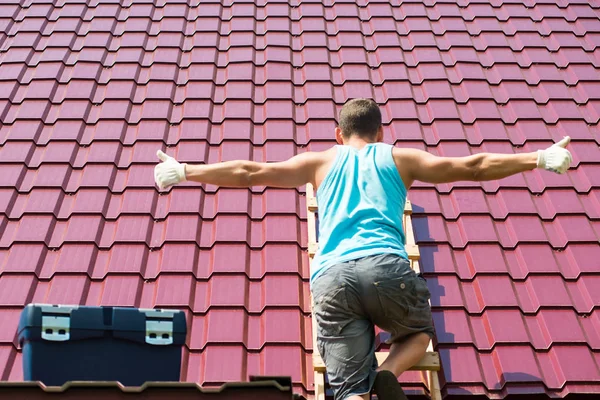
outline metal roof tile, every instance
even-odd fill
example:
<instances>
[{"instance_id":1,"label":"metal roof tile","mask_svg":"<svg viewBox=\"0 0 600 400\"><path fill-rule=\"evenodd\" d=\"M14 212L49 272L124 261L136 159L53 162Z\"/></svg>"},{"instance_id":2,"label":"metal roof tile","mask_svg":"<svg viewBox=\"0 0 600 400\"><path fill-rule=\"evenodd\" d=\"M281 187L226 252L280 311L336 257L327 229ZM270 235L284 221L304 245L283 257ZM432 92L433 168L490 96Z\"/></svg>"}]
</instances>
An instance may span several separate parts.
<instances>
[{"instance_id":1,"label":"metal roof tile","mask_svg":"<svg viewBox=\"0 0 600 400\"><path fill-rule=\"evenodd\" d=\"M0 332L0 343L12 343L14 340L16 335L17 329L19 323L20 311L19 309L5 309L0 315L0 326L4 327Z\"/></svg>"},{"instance_id":2,"label":"metal roof tile","mask_svg":"<svg viewBox=\"0 0 600 400\"><path fill-rule=\"evenodd\" d=\"M160 222L156 222L152 229L152 238L151 240L152 246L159 247L165 242L174 241L199 241L201 245L209 245L201 238L211 234L209 228L213 224L210 222L205 225L198 215L173 215Z\"/></svg>"},{"instance_id":3,"label":"metal roof tile","mask_svg":"<svg viewBox=\"0 0 600 400\"><path fill-rule=\"evenodd\" d=\"M208 383L220 383L230 381L241 381L246 379L246 375L244 371L248 356L243 346L212 345L207 347L203 353L203 365L204 373L203 380ZM227 359L227 363L222 361Z\"/></svg>"},{"instance_id":4,"label":"metal roof tile","mask_svg":"<svg viewBox=\"0 0 600 400\"><path fill-rule=\"evenodd\" d=\"M35 288L37 282L35 277L33 274L25 275L20 275L6 274L0 281L0 305L3 307L7 306L20 307L28 302Z\"/></svg>"},{"instance_id":5,"label":"metal roof tile","mask_svg":"<svg viewBox=\"0 0 600 400\"><path fill-rule=\"evenodd\" d=\"M65 221L57 221L52 218L49 219L49 223L53 223L52 235L48 242L49 247L59 247L68 242L81 242L85 241L90 242L100 241L100 235L106 236L109 231L109 227L103 226L102 216L76 215Z\"/></svg>"},{"instance_id":6,"label":"metal roof tile","mask_svg":"<svg viewBox=\"0 0 600 400\"><path fill-rule=\"evenodd\" d=\"M94 261L96 260L97 250L93 244L77 244L63 244L60 249L53 248L47 252L41 269L38 273L39 278L45 279L52 278L55 274L66 273L86 273L91 274L94 267Z\"/></svg>"},{"instance_id":7,"label":"metal roof tile","mask_svg":"<svg viewBox=\"0 0 600 400\"><path fill-rule=\"evenodd\" d=\"M141 273L145 270L146 263L148 255L148 247L144 244L130 244L115 244L109 249L103 249L97 252L97 257L94 264L94 270L91 276L100 278L104 277L107 273L116 273L120 272Z\"/></svg>"},{"instance_id":8,"label":"metal roof tile","mask_svg":"<svg viewBox=\"0 0 600 400\"><path fill-rule=\"evenodd\" d=\"M195 293L195 287L192 275L180 276L166 275L157 281L157 287L155 288L156 306L163 307L188 307L190 300Z\"/></svg>"},{"instance_id":9,"label":"metal roof tile","mask_svg":"<svg viewBox=\"0 0 600 400\"><path fill-rule=\"evenodd\" d=\"M526 274L541 273L552 273L557 272L561 273L567 278L569 274L564 270L568 268L568 264L561 262L557 258L559 254L556 250L554 250L549 246L544 244L540 245L534 244L524 246L522 245L517 247L515 257L518 262L518 266L522 272L522 277ZM516 270L512 273L515 275Z\"/></svg>"},{"instance_id":10,"label":"metal roof tile","mask_svg":"<svg viewBox=\"0 0 600 400\"><path fill-rule=\"evenodd\" d=\"M75 141L65 142L50 141L46 146L42 147L37 146L33 149L35 150L30 160L28 160L28 167L38 168L41 163L69 163L76 167L81 165L83 160L81 160L83 153ZM114 163L114 154L110 160L109 161Z\"/></svg>"},{"instance_id":11,"label":"metal roof tile","mask_svg":"<svg viewBox=\"0 0 600 400\"><path fill-rule=\"evenodd\" d=\"M10 218L12 215L17 213L23 206L24 201L24 197L18 196L16 189L0 189L0 209L4 210L5 215Z\"/></svg>"},{"instance_id":12,"label":"metal roof tile","mask_svg":"<svg viewBox=\"0 0 600 400\"><path fill-rule=\"evenodd\" d=\"M294 383L305 383L307 375L314 375L310 373L311 368L305 365L313 360L305 355L301 347L297 346L280 346L282 347L268 346L260 353L261 357L260 363L253 364L262 366L247 372L253 374L278 375L290 376Z\"/></svg>"},{"instance_id":13,"label":"metal roof tile","mask_svg":"<svg viewBox=\"0 0 600 400\"><path fill-rule=\"evenodd\" d=\"M113 219L118 218L123 214L148 214L156 216L156 210L157 206L156 201L156 191L148 189L133 189L129 190L126 190L122 195L112 194L107 205L105 216L108 219ZM88 190L96 196L100 197L98 191ZM159 197L159 199L163 199L164 197ZM84 190L83 188L78 193Z\"/></svg>"},{"instance_id":14,"label":"metal roof tile","mask_svg":"<svg viewBox=\"0 0 600 400\"><path fill-rule=\"evenodd\" d=\"M4 233L0 239L0 247L8 247L12 244L18 242L42 242L46 243L49 239L50 234L53 223L52 217L46 216L32 216L24 216L17 221L8 221L5 226Z\"/></svg>"},{"instance_id":15,"label":"metal roof tile","mask_svg":"<svg viewBox=\"0 0 600 400\"><path fill-rule=\"evenodd\" d=\"M248 294L250 283L243 275L217 275L212 277L208 285L204 284L199 284L204 288L205 288L207 304L210 306L246 306L248 301L250 301ZM202 292L199 287L198 289L197 287L198 295ZM194 311L200 311L201 309L194 307Z\"/></svg>"},{"instance_id":16,"label":"metal roof tile","mask_svg":"<svg viewBox=\"0 0 600 400\"><path fill-rule=\"evenodd\" d=\"M0 370L0 378L4 381L9 380L9 376L12 370L19 369L17 368L12 368L16 351L12 345L1 344L0 347L0 364L2 367Z\"/></svg>"},{"instance_id":17,"label":"metal roof tile","mask_svg":"<svg viewBox=\"0 0 600 400\"><path fill-rule=\"evenodd\" d=\"M302 283L298 276L291 275L289 276L271 275L264 278L261 287L261 297L254 297L254 299L261 299L261 308L271 306L289 306L302 307L305 303L302 298L307 295L306 288Z\"/></svg>"},{"instance_id":18,"label":"metal roof tile","mask_svg":"<svg viewBox=\"0 0 600 400\"><path fill-rule=\"evenodd\" d=\"M472 289L477 297L477 302L483 306L488 307L508 307L518 305L518 299L515 290L516 285L510 279L502 278L498 276L492 276L482 275L473 281ZM465 292L469 294L470 290Z\"/></svg>"},{"instance_id":19,"label":"metal roof tile","mask_svg":"<svg viewBox=\"0 0 600 400\"><path fill-rule=\"evenodd\" d=\"M577 303L578 309L585 313L590 312L600 299L600 294L598 291L600 287L600 281L596 275L581 275L576 283L570 283L571 295L575 301L572 302ZM598 263L590 260L592 265Z\"/></svg>"},{"instance_id":20,"label":"metal roof tile","mask_svg":"<svg viewBox=\"0 0 600 400\"><path fill-rule=\"evenodd\" d=\"M89 279L84 275L61 275L56 276L52 279L51 284L39 284L32 302L37 302L51 304L80 304L84 303L87 296L87 292L89 285Z\"/></svg>"},{"instance_id":21,"label":"metal roof tile","mask_svg":"<svg viewBox=\"0 0 600 400\"><path fill-rule=\"evenodd\" d=\"M152 218L148 215L144 216L129 216L125 215L120 217L115 221L105 221L103 228L103 234L99 244L102 247L109 246L115 242L146 242L151 234L153 222Z\"/></svg>"},{"instance_id":22,"label":"metal roof tile","mask_svg":"<svg viewBox=\"0 0 600 400\"><path fill-rule=\"evenodd\" d=\"M479 383L483 381L482 373L478 361L479 357L475 349L469 346L456 346L449 348L440 348L439 352L442 366L444 364L444 374L446 382L475 383Z\"/></svg>"},{"instance_id":23,"label":"metal roof tile","mask_svg":"<svg viewBox=\"0 0 600 400\"><path fill-rule=\"evenodd\" d=\"M136 87L135 82L129 81L121 81L115 80L107 82L105 85L98 85L95 92L94 103L101 103L106 100L133 100L133 95L136 91ZM145 86L139 86L137 90L147 89Z\"/></svg>"},{"instance_id":24,"label":"metal roof tile","mask_svg":"<svg viewBox=\"0 0 600 400\"><path fill-rule=\"evenodd\" d=\"M584 320L581 316L569 310L541 310L536 321L539 329L549 342L545 347L550 347L552 343L581 343L585 345L589 339L596 339L596 343L590 342L589 344L594 347L597 343L597 334L592 330L584 332L582 324ZM593 319L598 318L594 312Z\"/></svg>"},{"instance_id":25,"label":"metal roof tile","mask_svg":"<svg viewBox=\"0 0 600 400\"><path fill-rule=\"evenodd\" d=\"M206 336L207 338L208 323L207 325L208 316L201 316L199 315L192 318L188 323L189 338L188 345L190 349L204 349L206 345L207 341ZM229 310L231 315L233 312L233 310ZM244 328L241 326L240 331ZM217 312L214 309L213 312ZM190 356L193 356L193 352ZM211 314L212 317L212 311Z\"/></svg>"},{"instance_id":26,"label":"metal roof tile","mask_svg":"<svg viewBox=\"0 0 600 400\"><path fill-rule=\"evenodd\" d=\"M460 282L456 278L452 276L439 275L428 278L428 286L431 293L431 303L432 307L445 307L452 308L465 306L465 302L468 301L469 306L477 299L474 297L463 300ZM472 284L468 283L461 287L464 290L469 290L472 295L473 291L470 289L471 285ZM481 307L475 306L476 309ZM470 312L471 308L467 307Z\"/></svg>"},{"instance_id":27,"label":"metal roof tile","mask_svg":"<svg viewBox=\"0 0 600 400\"><path fill-rule=\"evenodd\" d=\"M436 340L441 344L446 343L459 344L464 343L471 344L477 336L478 332L472 332L471 321L477 318L471 317L465 312L459 309L447 309L442 311L433 309L432 313L434 325L436 328ZM485 348L485 346L482 347L480 343L476 342L478 348Z\"/></svg>"},{"instance_id":28,"label":"metal roof tile","mask_svg":"<svg viewBox=\"0 0 600 400\"><path fill-rule=\"evenodd\" d=\"M208 218L213 218L217 216L217 213L250 213L250 218L254 215L250 207L255 205L252 201L251 192L247 189L221 188L214 194L205 194L203 203L194 201L196 207L192 206L191 210L198 210L198 206L202 205L202 216Z\"/></svg>"},{"instance_id":29,"label":"metal roof tile","mask_svg":"<svg viewBox=\"0 0 600 400\"><path fill-rule=\"evenodd\" d=\"M4 249L0 252L4 253L4 261L2 264L2 272L36 272L42 267L47 250L43 245L35 244L13 244L8 250Z\"/></svg>"},{"instance_id":30,"label":"metal roof tile","mask_svg":"<svg viewBox=\"0 0 600 400\"><path fill-rule=\"evenodd\" d=\"M0 128L0 142L4 145L7 141L12 140L33 140L38 136L41 129L43 129L43 124L39 121L19 121L11 125L7 125L3 124ZM5 92L9 91L7 88Z\"/></svg>"},{"instance_id":31,"label":"metal roof tile","mask_svg":"<svg viewBox=\"0 0 600 400\"><path fill-rule=\"evenodd\" d=\"M484 315L483 322L484 326L488 333L491 346L500 343L517 343L528 342L531 340L525 323L528 317L524 317L520 312L513 310L488 310Z\"/></svg>"},{"instance_id":32,"label":"metal roof tile","mask_svg":"<svg viewBox=\"0 0 600 400\"><path fill-rule=\"evenodd\" d=\"M499 241L503 248L513 248L521 243L538 242L549 242L553 247L560 248L574 242L598 242L598 227L585 216L568 215L555 217L554 221L548 222L540 220L538 216L508 216L505 221L494 221L486 216L465 215L460 217L457 222L447 221L442 217L432 215L426 218L417 215L412 219L416 227L415 234L418 242L437 242L448 243L455 248L464 248L468 243L479 242Z\"/></svg>"},{"instance_id":33,"label":"metal roof tile","mask_svg":"<svg viewBox=\"0 0 600 400\"><path fill-rule=\"evenodd\" d=\"M234 273L242 271L247 272L250 270L254 270L255 274L250 274L251 277L256 277L256 273L262 273L262 263L257 267L252 268L254 264L249 247L245 244L219 244L214 246L211 252L211 269L208 265L204 268L200 270L206 269L206 277L213 273ZM262 260L258 258L257 262L261 262Z\"/></svg>"},{"instance_id":34,"label":"metal roof tile","mask_svg":"<svg viewBox=\"0 0 600 400\"><path fill-rule=\"evenodd\" d=\"M210 311L205 318L205 333L203 332L205 336L204 343L198 343L201 347L192 347L192 349L197 348L203 348L206 344L206 342L218 344L232 343L245 344L248 336L256 333L256 329L252 334L247 327L248 325L247 316L243 310L220 310L216 309Z\"/></svg>"},{"instance_id":35,"label":"metal roof tile","mask_svg":"<svg viewBox=\"0 0 600 400\"><path fill-rule=\"evenodd\" d=\"M532 302L535 308L542 306L560 306L569 305L572 301L569 295L568 284L561 280L553 276L531 276L525 283L525 285L519 288L521 297L527 296Z\"/></svg>"},{"instance_id":36,"label":"metal roof tile","mask_svg":"<svg viewBox=\"0 0 600 400\"><path fill-rule=\"evenodd\" d=\"M251 246L261 247L267 242L298 242L302 245L304 245L306 233L306 229L301 229L303 224L296 216L267 216L260 222L253 222L251 225L251 234L249 240Z\"/></svg>"},{"instance_id":37,"label":"metal roof tile","mask_svg":"<svg viewBox=\"0 0 600 400\"><path fill-rule=\"evenodd\" d=\"M138 306L144 308L151 305L140 300L141 299L144 288L148 286L143 284L139 277L131 276L112 276L108 275L101 286L94 281L90 286L87 298L87 304L103 306L130 307Z\"/></svg>"},{"instance_id":38,"label":"metal roof tile","mask_svg":"<svg viewBox=\"0 0 600 400\"><path fill-rule=\"evenodd\" d=\"M513 346L509 347L500 347L495 350L495 360L498 364L498 374L500 378L506 382L517 382L542 381L538 362L534 353L531 348L524 346Z\"/></svg>"},{"instance_id":39,"label":"metal roof tile","mask_svg":"<svg viewBox=\"0 0 600 400\"><path fill-rule=\"evenodd\" d=\"M154 276L160 272L169 272L192 273L197 274L197 271L207 267L200 264L201 259L199 253L200 251L195 244L165 244L160 251L152 251L149 255L149 260L145 272L145 276ZM156 264L155 270L149 269L152 264ZM149 262L155 258L157 260L153 263Z\"/></svg>"},{"instance_id":40,"label":"metal roof tile","mask_svg":"<svg viewBox=\"0 0 600 400\"><path fill-rule=\"evenodd\" d=\"M559 380L561 386L571 381L595 381L600 371L597 366L596 361L594 356L586 346L579 346L575 347L567 346L558 346L549 351L550 356L557 365L554 369L559 377L563 379ZM561 376L558 374L562 372Z\"/></svg>"},{"instance_id":41,"label":"metal roof tile","mask_svg":"<svg viewBox=\"0 0 600 400\"><path fill-rule=\"evenodd\" d=\"M23 214L42 213L48 213L55 214L61 205L62 199L62 192L58 189L34 189L28 194L19 194L15 191L6 192L6 200L10 201L5 209L7 214L10 218L19 218L23 216Z\"/></svg>"},{"instance_id":42,"label":"metal roof tile","mask_svg":"<svg viewBox=\"0 0 600 400\"><path fill-rule=\"evenodd\" d=\"M107 189L97 188L95 189L81 189L74 193L68 193L62 197L60 204L60 210L54 213L59 219L69 219L72 215L82 213L106 213L106 209L111 199L110 193ZM37 193L43 190L41 189L34 189L31 193ZM61 191L54 191L58 195L62 194Z\"/></svg>"},{"instance_id":43,"label":"metal roof tile","mask_svg":"<svg viewBox=\"0 0 600 400\"><path fill-rule=\"evenodd\" d=\"M488 307L518 307L524 313L536 313L540 308L557 307L574 309L580 313L589 313L597 300L594 291L600 280L582 274L576 282L567 282L559 275L531 275L521 282L511 280L509 276L478 275L472 282L461 282L457 277L440 275L428 277L429 287L432 294L431 301L433 307L465 307L469 313L477 313Z\"/></svg>"},{"instance_id":44,"label":"metal roof tile","mask_svg":"<svg viewBox=\"0 0 600 400\"><path fill-rule=\"evenodd\" d=\"M143 203L148 209L142 211L152 214L154 218L159 219L167 218L167 214L192 213L197 213L202 211L202 215L209 215L212 208L211 201L215 201L215 196L210 196L206 195L200 190L185 188L186 189L174 188L168 196L160 195L156 201L156 191L147 189L139 189L134 192L129 190L124 193L123 200L119 212L127 211L132 213L137 208L136 204L144 199Z\"/></svg>"},{"instance_id":45,"label":"metal roof tile","mask_svg":"<svg viewBox=\"0 0 600 400\"><path fill-rule=\"evenodd\" d=\"M213 221L203 221L202 225L200 242L201 246L211 246L216 242L245 242L251 240L253 236L251 230L252 222L245 216L232 216L225 215L221 216L217 216ZM263 243L250 243L251 246L259 246Z\"/></svg>"},{"instance_id":46,"label":"metal roof tile","mask_svg":"<svg viewBox=\"0 0 600 400\"><path fill-rule=\"evenodd\" d=\"M598 242L600 237L600 228L595 221L590 221L586 216L566 215L556 217L553 224L545 224L549 234L548 236L552 242L553 245L557 247L563 247L562 245L567 243L579 241L584 242ZM551 234L556 234L557 239L553 241L554 237Z\"/></svg>"},{"instance_id":47,"label":"metal roof tile","mask_svg":"<svg viewBox=\"0 0 600 400\"><path fill-rule=\"evenodd\" d=\"M565 258L564 263L574 270L573 275L585 272L595 272L598 264L600 253L600 248L594 244L577 244L569 245L562 254L563 254ZM571 277L570 275L565 277Z\"/></svg>"}]
</instances>

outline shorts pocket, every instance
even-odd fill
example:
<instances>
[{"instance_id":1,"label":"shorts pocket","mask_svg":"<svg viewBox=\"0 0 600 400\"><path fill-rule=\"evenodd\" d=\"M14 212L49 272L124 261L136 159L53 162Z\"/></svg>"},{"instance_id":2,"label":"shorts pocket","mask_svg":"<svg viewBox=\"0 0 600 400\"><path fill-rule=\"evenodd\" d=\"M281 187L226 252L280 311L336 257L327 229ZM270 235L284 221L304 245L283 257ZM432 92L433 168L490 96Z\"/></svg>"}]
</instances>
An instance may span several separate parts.
<instances>
[{"instance_id":1,"label":"shorts pocket","mask_svg":"<svg viewBox=\"0 0 600 400\"><path fill-rule=\"evenodd\" d=\"M324 337L337 336L350 321L347 297L347 289L345 283L338 286L327 291L323 291L313 296L313 313L317 323L317 334Z\"/></svg>"},{"instance_id":2,"label":"shorts pocket","mask_svg":"<svg viewBox=\"0 0 600 400\"><path fill-rule=\"evenodd\" d=\"M419 315L423 314L423 309L429 309L428 301L430 294L425 282L413 274L409 274L375 282L374 285L380 304L383 315L387 318L406 324L411 320L419 319Z\"/></svg>"},{"instance_id":3,"label":"shorts pocket","mask_svg":"<svg viewBox=\"0 0 600 400\"><path fill-rule=\"evenodd\" d=\"M410 302L410 293L413 292L411 284L405 277L397 277L379 281L373 283L381 308L382 313L386 318L390 318L394 320L401 320L405 319L409 312Z\"/></svg>"},{"instance_id":4,"label":"shorts pocket","mask_svg":"<svg viewBox=\"0 0 600 400\"><path fill-rule=\"evenodd\" d=\"M419 277L415 277L414 281L415 299L414 303L409 305L408 314L406 320L406 325L412 327L425 327L432 324L432 319L431 308L428 301L430 297L430 293L425 280Z\"/></svg>"}]
</instances>

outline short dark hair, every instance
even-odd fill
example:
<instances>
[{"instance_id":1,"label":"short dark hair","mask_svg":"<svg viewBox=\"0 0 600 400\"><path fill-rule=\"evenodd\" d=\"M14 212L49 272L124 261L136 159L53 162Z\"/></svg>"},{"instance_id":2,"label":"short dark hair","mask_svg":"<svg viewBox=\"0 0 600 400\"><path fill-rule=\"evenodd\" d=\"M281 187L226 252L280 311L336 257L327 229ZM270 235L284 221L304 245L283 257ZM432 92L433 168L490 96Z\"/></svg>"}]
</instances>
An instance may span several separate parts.
<instances>
[{"instance_id":1,"label":"short dark hair","mask_svg":"<svg viewBox=\"0 0 600 400\"><path fill-rule=\"evenodd\" d=\"M382 117L380 109L376 102L370 99L363 98L351 99L345 103L340 111L339 118L339 126L342 131L343 136L347 138L354 135L367 139L375 139L378 130L382 124Z\"/></svg>"}]
</instances>

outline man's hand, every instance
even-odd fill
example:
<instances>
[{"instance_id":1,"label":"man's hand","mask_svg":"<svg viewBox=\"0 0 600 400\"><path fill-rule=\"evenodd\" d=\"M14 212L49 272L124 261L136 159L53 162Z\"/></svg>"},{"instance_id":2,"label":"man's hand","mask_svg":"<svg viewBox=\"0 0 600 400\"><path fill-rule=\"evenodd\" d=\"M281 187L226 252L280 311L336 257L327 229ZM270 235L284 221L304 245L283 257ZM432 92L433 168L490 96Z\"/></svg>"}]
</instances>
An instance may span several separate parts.
<instances>
[{"instance_id":1,"label":"man's hand","mask_svg":"<svg viewBox=\"0 0 600 400\"><path fill-rule=\"evenodd\" d=\"M538 150L537 167L542 168L560 174L566 173L572 161L572 157L570 152L566 148L570 141L570 137L566 136L559 142L544 150Z\"/></svg>"},{"instance_id":2,"label":"man's hand","mask_svg":"<svg viewBox=\"0 0 600 400\"><path fill-rule=\"evenodd\" d=\"M165 189L186 180L185 165L180 163L160 150L157 151L157 156L162 162L155 166L154 173L155 182L160 189Z\"/></svg>"}]
</instances>

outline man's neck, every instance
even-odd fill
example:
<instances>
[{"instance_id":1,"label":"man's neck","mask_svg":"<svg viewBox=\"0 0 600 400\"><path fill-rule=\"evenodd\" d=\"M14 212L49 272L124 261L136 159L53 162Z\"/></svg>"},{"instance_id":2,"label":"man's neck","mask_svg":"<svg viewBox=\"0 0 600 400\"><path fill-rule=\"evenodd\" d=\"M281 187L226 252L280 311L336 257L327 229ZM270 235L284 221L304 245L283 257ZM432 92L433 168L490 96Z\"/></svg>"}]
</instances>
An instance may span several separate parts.
<instances>
[{"instance_id":1,"label":"man's neck","mask_svg":"<svg viewBox=\"0 0 600 400\"><path fill-rule=\"evenodd\" d=\"M375 141L372 141L361 138L357 136L353 136L349 138L345 140L344 139L343 145L350 146L359 149L359 150L365 147L366 145L376 143Z\"/></svg>"}]
</instances>

